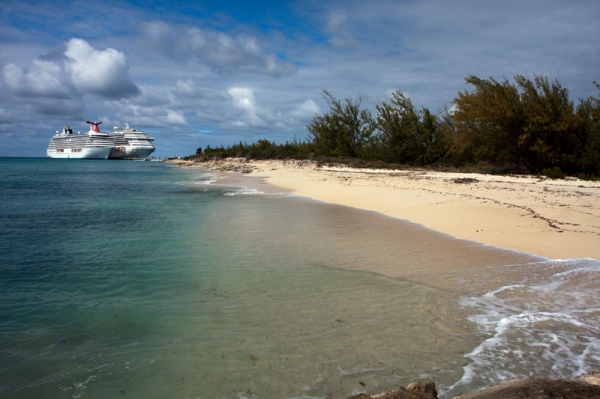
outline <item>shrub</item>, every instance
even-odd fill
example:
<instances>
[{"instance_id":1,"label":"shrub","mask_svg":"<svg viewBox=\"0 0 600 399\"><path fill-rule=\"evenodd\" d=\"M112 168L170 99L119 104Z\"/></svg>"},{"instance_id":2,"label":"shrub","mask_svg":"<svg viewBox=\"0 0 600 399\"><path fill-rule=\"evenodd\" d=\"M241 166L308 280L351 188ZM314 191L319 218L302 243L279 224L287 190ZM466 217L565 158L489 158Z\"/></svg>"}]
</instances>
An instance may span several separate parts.
<instances>
[{"instance_id":1,"label":"shrub","mask_svg":"<svg viewBox=\"0 0 600 399\"><path fill-rule=\"evenodd\" d=\"M547 168L542 170L542 174L549 178L554 179L564 179L566 176L558 166L556 166L552 168Z\"/></svg>"}]
</instances>

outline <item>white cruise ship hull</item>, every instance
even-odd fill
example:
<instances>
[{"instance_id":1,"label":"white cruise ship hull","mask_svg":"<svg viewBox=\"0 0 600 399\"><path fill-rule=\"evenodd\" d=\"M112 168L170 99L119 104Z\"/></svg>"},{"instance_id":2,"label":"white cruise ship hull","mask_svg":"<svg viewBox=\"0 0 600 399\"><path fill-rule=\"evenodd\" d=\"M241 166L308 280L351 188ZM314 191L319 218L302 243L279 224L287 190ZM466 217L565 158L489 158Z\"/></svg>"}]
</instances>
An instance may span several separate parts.
<instances>
[{"instance_id":1,"label":"white cruise ship hull","mask_svg":"<svg viewBox=\"0 0 600 399\"><path fill-rule=\"evenodd\" d=\"M71 128L67 124L61 133L57 132L51 139L45 154L50 158L61 159L107 159L115 149L114 139L111 138L109 134L99 132L98 125L102 122L87 122L91 124L90 131L86 134L74 134Z\"/></svg>"},{"instance_id":2,"label":"white cruise ship hull","mask_svg":"<svg viewBox=\"0 0 600 399\"><path fill-rule=\"evenodd\" d=\"M130 128L129 124L125 123L123 129L114 128L114 131L109 134L114 139L116 150L110 155L110 159L132 159L134 160L145 159L156 149L153 143L154 139L150 137L144 132L140 130Z\"/></svg>"},{"instance_id":3,"label":"white cruise ship hull","mask_svg":"<svg viewBox=\"0 0 600 399\"><path fill-rule=\"evenodd\" d=\"M139 148L133 148L129 145L121 147L117 147L110 156L110 159L144 159L148 157L152 153L155 151L155 147Z\"/></svg>"},{"instance_id":4,"label":"white cruise ship hull","mask_svg":"<svg viewBox=\"0 0 600 399\"><path fill-rule=\"evenodd\" d=\"M109 147L102 147L98 148L80 148L48 149L47 154L48 158L65 159L106 159L110 156L114 149L115 148Z\"/></svg>"},{"instance_id":5,"label":"white cruise ship hull","mask_svg":"<svg viewBox=\"0 0 600 399\"><path fill-rule=\"evenodd\" d=\"M155 151L155 150L154 146L150 148L129 148L127 152L127 158L134 159L144 159L148 157L149 155Z\"/></svg>"}]
</instances>

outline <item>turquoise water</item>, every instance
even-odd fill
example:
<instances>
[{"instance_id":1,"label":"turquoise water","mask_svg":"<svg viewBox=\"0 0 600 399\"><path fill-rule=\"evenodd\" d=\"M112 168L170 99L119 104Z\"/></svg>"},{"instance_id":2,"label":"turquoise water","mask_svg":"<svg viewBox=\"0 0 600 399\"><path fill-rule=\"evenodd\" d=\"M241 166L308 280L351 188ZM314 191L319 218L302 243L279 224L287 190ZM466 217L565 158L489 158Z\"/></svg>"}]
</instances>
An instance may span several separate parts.
<instances>
[{"instance_id":1,"label":"turquoise water","mask_svg":"<svg viewBox=\"0 0 600 399\"><path fill-rule=\"evenodd\" d=\"M372 214L288 196L207 184L215 175L202 169L178 169L167 163L0 158L0 397L82 398L120 396L144 398L343 398L358 392L378 393L420 379L434 380L440 392L448 397L510 377L531 374L568 377L600 366L598 286L599 262L592 260L552 261L456 241L402 222ZM437 262L482 263L478 274L469 269L419 282L391 278L361 270L365 264L386 267L397 265L421 270Z\"/></svg>"}]
</instances>

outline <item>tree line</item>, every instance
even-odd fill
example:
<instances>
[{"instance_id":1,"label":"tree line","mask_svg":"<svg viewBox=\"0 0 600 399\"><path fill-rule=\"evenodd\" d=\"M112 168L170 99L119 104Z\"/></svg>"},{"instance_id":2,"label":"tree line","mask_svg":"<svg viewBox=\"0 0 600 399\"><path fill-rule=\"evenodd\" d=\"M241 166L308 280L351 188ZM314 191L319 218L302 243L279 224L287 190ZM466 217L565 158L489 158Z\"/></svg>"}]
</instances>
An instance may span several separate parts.
<instances>
[{"instance_id":1,"label":"tree line","mask_svg":"<svg viewBox=\"0 0 600 399\"><path fill-rule=\"evenodd\" d=\"M592 97L581 99L576 103L569 99L568 91L557 80L551 81L545 76L535 76L533 80L517 75L512 83L507 80L483 79L470 75L465 80L473 89L461 92L443 109L434 114L424 107L418 108L399 90L393 92L389 101L377 104L374 113L362 107L360 98L340 100L327 91L322 92L330 110L322 115L316 114L308 126L308 139L276 144L263 139L249 145L242 143L228 147L198 149L192 158L243 157L258 159L279 158L348 159L417 166L433 165L459 167L476 165L491 171L541 173L553 177L561 177L567 174L585 178L600 177L600 99ZM594 81L594 86L600 91L600 85Z\"/></svg>"}]
</instances>

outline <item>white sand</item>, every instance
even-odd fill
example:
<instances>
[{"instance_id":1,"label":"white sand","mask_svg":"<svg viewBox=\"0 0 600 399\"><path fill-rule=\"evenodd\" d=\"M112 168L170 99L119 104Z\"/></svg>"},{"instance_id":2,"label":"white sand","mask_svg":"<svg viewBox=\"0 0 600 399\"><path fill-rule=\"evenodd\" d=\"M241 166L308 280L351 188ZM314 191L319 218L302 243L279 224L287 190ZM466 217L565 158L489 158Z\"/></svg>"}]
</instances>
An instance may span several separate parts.
<instances>
[{"instance_id":1,"label":"white sand","mask_svg":"<svg viewBox=\"0 0 600 399\"><path fill-rule=\"evenodd\" d=\"M455 237L557 259L578 258L600 258L600 182L581 181L577 179L553 180L527 176L506 176L434 172L422 170L380 170L325 166L319 167L316 163L307 161L247 161L239 159L223 162L197 164L205 168L222 169L224 165L253 169L251 174L224 172L244 185L263 191L276 191L280 188L321 201L374 211L393 217L408 220ZM261 179L244 179L245 175ZM460 179L475 179L470 183Z\"/></svg>"}]
</instances>

